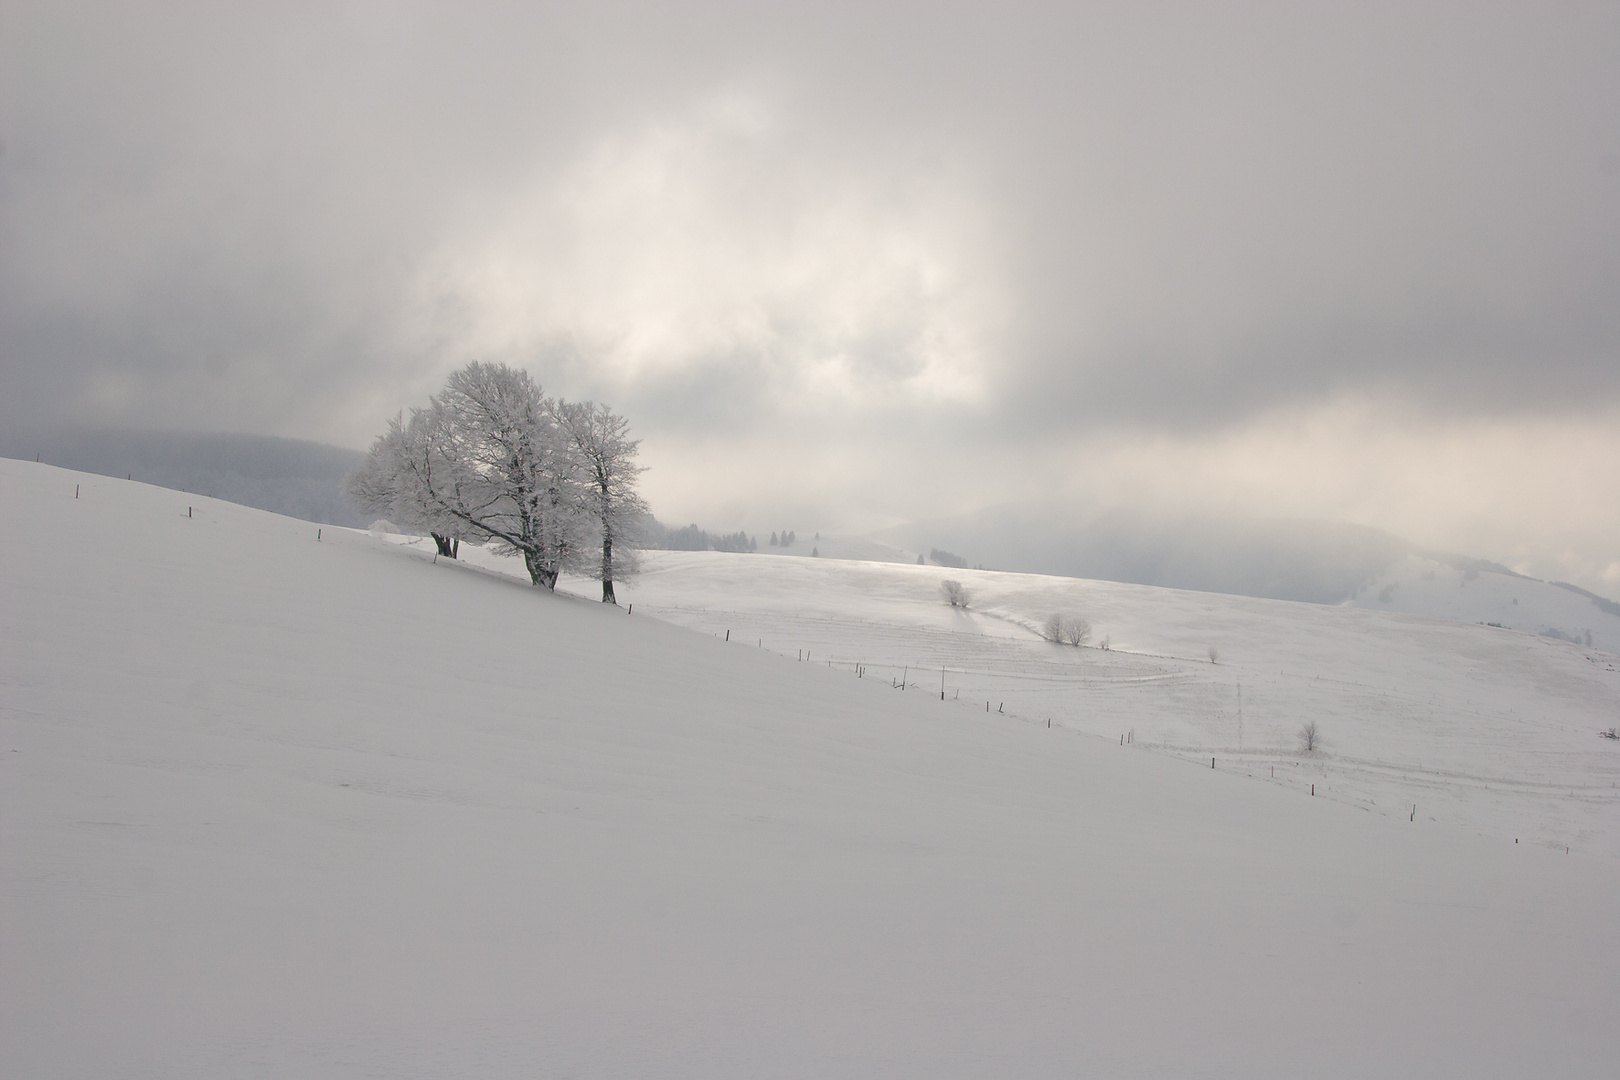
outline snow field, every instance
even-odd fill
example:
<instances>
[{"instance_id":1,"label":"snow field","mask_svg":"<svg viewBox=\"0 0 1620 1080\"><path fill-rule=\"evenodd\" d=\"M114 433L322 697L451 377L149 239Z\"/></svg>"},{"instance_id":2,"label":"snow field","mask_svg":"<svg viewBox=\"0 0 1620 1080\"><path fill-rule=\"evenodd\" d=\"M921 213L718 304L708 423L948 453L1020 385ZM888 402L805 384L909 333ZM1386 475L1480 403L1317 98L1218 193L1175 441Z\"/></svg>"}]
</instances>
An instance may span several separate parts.
<instances>
[{"instance_id":1,"label":"snow field","mask_svg":"<svg viewBox=\"0 0 1620 1080\"><path fill-rule=\"evenodd\" d=\"M1030 721L1164 751L1288 787L1393 816L1456 824L1500 839L1620 857L1620 746L1597 735L1620 719L1620 658L1573 644L1509 630L1399 614L1034 575L810 559L757 560L718 552L651 552L647 573L620 594L651 615L765 648L894 684L901 678L937 699L943 673L947 697ZM1053 610L1089 618L1094 647L1067 649L1040 639L1038 628ZM975 593L967 612L942 604L938 581L959 579ZM1307 720L1316 720L1328 743L1319 754L1300 753L1297 732ZM569 586L588 596L589 582Z\"/></svg>"},{"instance_id":2,"label":"snow field","mask_svg":"<svg viewBox=\"0 0 1620 1080\"><path fill-rule=\"evenodd\" d=\"M1609 1015L1617 988L1619 864L1375 816L1176 760L972 710L642 617L523 585L374 539L154 488L0 460L0 511L11 550L0 571L0 1068L7 1076L1273 1076L1609 1076L1620 1045Z\"/></svg>"}]
</instances>

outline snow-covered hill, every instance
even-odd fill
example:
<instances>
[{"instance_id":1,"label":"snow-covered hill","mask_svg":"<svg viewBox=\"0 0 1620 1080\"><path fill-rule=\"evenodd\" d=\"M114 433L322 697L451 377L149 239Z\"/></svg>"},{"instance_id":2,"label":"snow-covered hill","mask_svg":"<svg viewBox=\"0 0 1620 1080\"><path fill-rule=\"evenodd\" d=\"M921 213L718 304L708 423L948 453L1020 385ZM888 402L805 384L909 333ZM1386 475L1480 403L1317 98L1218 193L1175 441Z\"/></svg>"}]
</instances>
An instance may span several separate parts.
<instances>
[{"instance_id":1,"label":"snow-covered hill","mask_svg":"<svg viewBox=\"0 0 1620 1080\"><path fill-rule=\"evenodd\" d=\"M1465 563L1459 566L1430 556L1410 555L1378 577L1347 604L1367 609L1403 612L1518 630L1571 642L1606 653L1620 655L1620 606L1575 589Z\"/></svg>"},{"instance_id":2,"label":"snow-covered hill","mask_svg":"<svg viewBox=\"0 0 1620 1080\"><path fill-rule=\"evenodd\" d=\"M1393 816L1014 717L826 666L644 616L683 589L679 559L642 582L633 615L386 542L147 486L0 461L0 514L9 549L0 567L0 1074L8 1076L1426 1076L1610 1076L1620 1045L1610 1014L1620 982L1620 862ZM1180 625L1150 610L1119 620L1119 644L1182 657L1220 631L1258 626L1214 607L1207 623ZM781 598L843 620L826 579L778 580L733 576L764 618ZM988 641L1020 642L1022 616L1007 597L973 618ZM829 566L825 560L754 559L744 570ZM905 599L932 620L960 617L934 603ZM1314 645L1326 655L1356 638L1349 630ZM1240 658L1250 646L1237 634L1218 643ZM1088 611L1101 633L1112 626L1101 603ZM891 620L905 642L918 619ZM1391 617L1338 612L1383 627Z\"/></svg>"}]
</instances>

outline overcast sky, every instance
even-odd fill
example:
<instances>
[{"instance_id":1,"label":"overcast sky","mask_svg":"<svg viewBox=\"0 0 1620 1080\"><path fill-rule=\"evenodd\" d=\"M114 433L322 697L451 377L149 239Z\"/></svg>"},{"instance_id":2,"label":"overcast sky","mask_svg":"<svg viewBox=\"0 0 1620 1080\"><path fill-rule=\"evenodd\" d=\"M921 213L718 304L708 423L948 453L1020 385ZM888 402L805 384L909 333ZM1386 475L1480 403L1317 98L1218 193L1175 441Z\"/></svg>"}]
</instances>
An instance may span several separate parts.
<instances>
[{"instance_id":1,"label":"overcast sky","mask_svg":"<svg viewBox=\"0 0 1620 1080\"><path fill-rule=\"evenodd\" d=\"M5 3L0 18L0 420L10 430L99 425L273 433L363 448L397 409L423 403L449 370L474 357L525 366L552 394L610 402L641 434L655 512L715 529L860 529L1024 499L1353 521L1615 593L1620 587L1620 5L1610 4L851 4L196 4Z\"/></svg>"}]
</instances>

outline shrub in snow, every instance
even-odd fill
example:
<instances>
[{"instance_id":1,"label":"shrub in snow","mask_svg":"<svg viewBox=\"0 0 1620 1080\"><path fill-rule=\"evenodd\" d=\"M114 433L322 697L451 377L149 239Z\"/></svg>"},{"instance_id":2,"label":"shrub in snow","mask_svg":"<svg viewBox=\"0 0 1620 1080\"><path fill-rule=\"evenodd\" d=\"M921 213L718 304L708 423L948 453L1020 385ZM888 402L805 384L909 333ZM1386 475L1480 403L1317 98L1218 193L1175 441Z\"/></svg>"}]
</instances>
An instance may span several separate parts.
<instances>
[{"instance_id":1,"label":"shrub in snow","mask_svg":"<svg viewBox=\"0 0 1620 1080\"><path fill-rule=\"evenodd\" d=\"M947 579L941 582L940 587L941 596L948 605L954 608L967 608L971 594L958 581Z\"/></svg>"},{"instance_id":2,"label":"shrub in snow","mask_svg":"<svg viewBox=\"0 0 1620 1080\"><path fill-rule=\"evenodd\" d=\"M1303 724L1297 734L1298 743L1302 752L1308 754L1313 753L1322 746L1322 738L1317 723L1313 720Z\"/></svg>"},{"instance_id":3,"label":"shrub in snow","mask_svg":"<svg viewBox=\"0 0 1620 1080\"><path fill-rule=\"evenodd\" d=\"M1090 639L1091 632L1090 622L1082 618L1069 618L1057 612L1048 617L1041 629L1042 636L1050 642L1078 647Z\"/></svg>"}]
</instances>

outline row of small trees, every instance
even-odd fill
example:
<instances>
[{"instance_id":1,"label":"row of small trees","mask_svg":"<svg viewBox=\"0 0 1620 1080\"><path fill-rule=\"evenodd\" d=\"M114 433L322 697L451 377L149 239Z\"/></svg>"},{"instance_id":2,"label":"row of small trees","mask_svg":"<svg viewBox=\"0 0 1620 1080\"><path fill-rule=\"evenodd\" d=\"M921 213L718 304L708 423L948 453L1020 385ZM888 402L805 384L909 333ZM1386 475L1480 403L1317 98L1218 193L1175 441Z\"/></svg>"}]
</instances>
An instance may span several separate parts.
<instances>
[{"instance_id":1,"label":"row of small trees","mask_svg":"<svg viewBox=\"0 0 1620 1080\"><path fill-rule=\"evenodd\" d=\"M1082 618L1066 616L1055 612L1047 618L1042 627L1042 636L1050 642L1078 647L1082 646L1088 642L1091 636L1091 627L1088 621Z\"/></svg>"},{"instance_id":2,"label":"row of small trees","mask_svg":"<svg viewBox=\"0 0 1620 1080\"><path fill-rule=\"evenodd\" d=\"M475 361L450 376L444 389L423 407L395 417L348 480L348 493L357 506L406 527L431 533L443 554L453 555L460 540L490 544L497 553L521 557L534 585L552 589L563 571L599 578L605 603L615 603L614 581L634 572L639 523L648 510L635 485L643 469L634 462L640 441L629 438L627 421L600 404L549 399L525 371Z\"/></svg>"}]
</instances>

